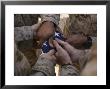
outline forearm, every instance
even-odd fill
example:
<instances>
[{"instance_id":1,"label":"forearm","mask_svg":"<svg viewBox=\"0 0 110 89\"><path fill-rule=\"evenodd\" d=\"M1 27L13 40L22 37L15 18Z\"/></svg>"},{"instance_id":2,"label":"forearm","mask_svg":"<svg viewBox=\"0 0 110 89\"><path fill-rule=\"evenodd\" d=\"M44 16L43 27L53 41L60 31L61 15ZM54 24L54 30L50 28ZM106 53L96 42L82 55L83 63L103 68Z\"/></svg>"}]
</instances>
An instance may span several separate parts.
<instances>
[{"instance_id":1,"label":"forearm","mask_svg":"<svg viewBox=\"0 0 110 89\"><path fill-rule=\"evenodd\" d=\"M32 69L34 72L32 75L35 76L44 76L42 75L47 76L54 76L55 74L55 67L54 69L55 64L51 61L47 59L40 57L39 57L36 63Z\"/></svg>"},{"instance_id":2,"label":"forearm","mask_svg":"<svg viewBox=\"0 0 110 89\"><path fill-rule=\"evenodd\" d=\"M79 71L76 69L78 68L76 68L72 65L63 65L62 67L61 65L60 76L78 76L79 75Z\"/></svg>"},{"instance_id":3,"label":"forearm","mask_svg":"<svg viewBox=\"0 0 110 89\"><path fill-rule=\"evenodd\" d=\"M30 74L32 70L31 71L31 66L27 59L22 52L18 49L16 44L14 44L14 75L17 76L25 76L30 75Z\"/></svg>"},{"instance_id":4,"label":"forearm","mask_svg":"<svg viewBox=\"0 0 110 89\"><path fill-rule=\"evenodd\" d=\"M53 23L57 26L58 26L60 18L60 15L58 14L42 14L41 17L41 22L37 24L30 26L29 26L15 27L14 30L14 39L16 42L26 40L33 39L34 35L36 35L35 30L37 30L40 26L40 24L41 26L43 22L48 21Z\"/></svg>"},{"instance_id":5,"label":"forearm","mask_svg":"<svg viewBox=\"0 0 110 89\"><path fill-rule=\"evenodd\" d=\"M32 26L23 26L21 27L15 27L14 30L14 39L16 42L26 40L33 39L34 35L34 29L33 31Z\"/></svg>"}]
</instances>

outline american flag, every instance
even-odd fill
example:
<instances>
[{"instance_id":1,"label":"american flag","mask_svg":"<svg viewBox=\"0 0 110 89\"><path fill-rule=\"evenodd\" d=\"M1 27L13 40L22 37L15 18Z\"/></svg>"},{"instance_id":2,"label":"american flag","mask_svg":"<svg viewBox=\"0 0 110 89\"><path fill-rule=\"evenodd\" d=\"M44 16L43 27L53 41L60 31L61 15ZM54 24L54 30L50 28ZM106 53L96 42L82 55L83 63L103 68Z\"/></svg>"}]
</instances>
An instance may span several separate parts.
<instances>
[{"instance_id":1,"label":"american flag","mask_svg":"<svg viewBox=\"0 0 110 89\"><path fill-rule=\"evenodd\" d=\"M50 51L51 49L55 49L49 45L49 40L48 40L44 42L42 46L42 53L46 53ZM57 38L61 40L64 40L63 34L59 33L60 32L55 32L55 33L52 38L54 39Z\"/></svg>"}]
</instances>

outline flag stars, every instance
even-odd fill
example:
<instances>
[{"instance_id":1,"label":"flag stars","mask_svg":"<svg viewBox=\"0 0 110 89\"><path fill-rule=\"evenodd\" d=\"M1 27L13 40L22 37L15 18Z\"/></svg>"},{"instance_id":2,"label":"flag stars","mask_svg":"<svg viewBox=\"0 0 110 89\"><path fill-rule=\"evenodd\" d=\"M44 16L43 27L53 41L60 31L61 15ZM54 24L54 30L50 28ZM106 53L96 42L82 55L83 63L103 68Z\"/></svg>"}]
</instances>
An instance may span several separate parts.
<instances>
[{"instance_id":1,"label":"flag stars","mask_svg":"<svg viewBox=\"0 0 110 89\"><path fill-rule=\"evenodd\" d=\"M47 46L46 42L42 45Z\"/></svg>"},{"instance_id":2,"label":"flag stars","mask_svg":"<svg viewBox=\"0 0 110 89\"><path fill-rule=\"evenodd\" d=\"M58 35L60 34L55 32L55 36L60 36Z\"/></svg>"}]
</instances>

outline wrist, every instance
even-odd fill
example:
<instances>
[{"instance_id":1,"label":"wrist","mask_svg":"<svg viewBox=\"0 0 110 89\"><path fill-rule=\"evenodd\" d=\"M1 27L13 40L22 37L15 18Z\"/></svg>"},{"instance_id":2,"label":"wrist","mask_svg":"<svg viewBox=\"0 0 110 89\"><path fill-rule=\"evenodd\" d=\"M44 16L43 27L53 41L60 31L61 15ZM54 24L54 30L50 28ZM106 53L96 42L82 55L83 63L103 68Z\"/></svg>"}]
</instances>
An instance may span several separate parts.
<instances>
[{"instance_id":1,"label":"wrist","mask_svg":"<svg viewBox=\"0 0 110 89\"><path fill-rule=\"evenodd\" d=\"M62 66L68 65L72 65L72 62L67 62L69 63L63 63Z\"/></svg>"},{"instance_id":2,"label":"wrist","mask_svg":"<svg viewBox=\"0 0 110 89\"><path fill-rule=\"evenodd\" d=\"M86 49L89 49L92 45L92 41L91 37L87 36L87 39L85 43L83 44Z\"/></svg>"}]
</instances>

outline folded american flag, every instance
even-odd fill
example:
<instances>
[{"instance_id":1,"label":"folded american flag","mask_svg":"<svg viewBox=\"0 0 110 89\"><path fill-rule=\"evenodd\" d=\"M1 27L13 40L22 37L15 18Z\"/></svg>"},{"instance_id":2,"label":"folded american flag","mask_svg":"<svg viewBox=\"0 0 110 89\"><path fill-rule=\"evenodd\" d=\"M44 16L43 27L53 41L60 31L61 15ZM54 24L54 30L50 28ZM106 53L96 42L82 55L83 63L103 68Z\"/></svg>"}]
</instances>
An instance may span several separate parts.
<instances>
[{"instance_id":1,"label":"folded american flag","mask_svg":"<svg viewBox=\"0 0 110 89\"><path fill-rule=\"evenodd\" d=\"M49 39L43 43L42 48L42 53L46 53L50 51L51 49L55 49L49 45ZM61 40L64 40L63 34L62 34L59 32L55 32L55 33L52 38L55 40L55 38L57 38Z\"/></svg>"}]
</instances>

